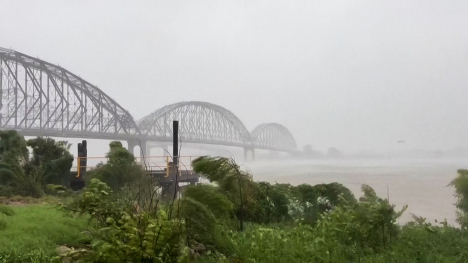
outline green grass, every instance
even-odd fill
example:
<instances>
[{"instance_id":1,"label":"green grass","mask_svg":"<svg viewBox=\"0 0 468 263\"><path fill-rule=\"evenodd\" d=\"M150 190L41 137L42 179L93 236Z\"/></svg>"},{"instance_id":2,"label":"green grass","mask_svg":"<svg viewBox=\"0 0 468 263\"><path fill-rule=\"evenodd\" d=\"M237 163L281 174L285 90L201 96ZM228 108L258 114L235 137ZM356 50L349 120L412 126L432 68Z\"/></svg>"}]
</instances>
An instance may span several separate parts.
<instances>
[{"instance_id":1,"label":"green grass","mask_svg":"<svg viewBox=\"0 0 468 263\"><path fill-rule=\"evenodd\" d=\"M2 216L7 224L6 229L0 231L0 262L47 262L47 257L55 254L56 246L65 245L71 247L80 247L86 240L86 236L80 233L87 229L87 220L83 218L75 218L64 216L64 213L52 205L48 204L33 204L21 206L11 206L15 213L13 216Z\"/></svg>"},{"instance_id":2,"label":"green grass","mask_svg":"<svg viewBox=\"0 0 468 263\"><path fill-rule=\"evenodd\" d=\"M335 241L326 241L317 245L315 237L320 234L309 229L300 226L290 227L275 227L254 225L249 227L243 232L233 232L225 237L231 242L228 258L216 254L204 255L196 259L196 263L230 263L234 262L277 263L287 262L292 263L312 262L323 263L357 262L366 263L457 263L468 262L468 233L459 229L448 227L406 226L402 228L400 238L380 251L364 250Z\"/></svg>"},{"instance_id":3,"label":"green grass","mask_svg":"<svg viewBox=\"0 0 468 263\"><path fill-rule=\"evenodd\" d=\"M3 205L0 205L0 214L7 216L11 216L15 215L15 213L13 209L11 207Z\"/></svg>"}]
</instances>

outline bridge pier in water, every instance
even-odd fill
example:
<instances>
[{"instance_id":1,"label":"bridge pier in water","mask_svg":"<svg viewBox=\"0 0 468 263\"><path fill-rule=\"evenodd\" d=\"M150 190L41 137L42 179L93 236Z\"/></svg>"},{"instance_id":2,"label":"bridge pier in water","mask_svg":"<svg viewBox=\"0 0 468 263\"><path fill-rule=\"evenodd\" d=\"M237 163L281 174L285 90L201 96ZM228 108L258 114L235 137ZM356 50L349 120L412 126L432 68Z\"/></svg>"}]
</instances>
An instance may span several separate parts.
<instances>
[{"instance_id":1,"label":"bridge pier in water","mask_svg":"<svg viewBox=\"0 0 468 263\"><path fill-rule=\"evenodd\" d=\"M252 158L252 161L255 161L255 148L244 148L244 161L248 161L248 153L249 151L253 154L251 154Z\"/></svg>"},{"instance_id":2,"label":"bridge pier in water","mask_svg":"<svg viewBox=\"0 0 468 263\"><path fill-rule=\"evenodd\" d=\"M140 157L149 156L150 152L149 152L151 148L147 146L147 142L146 141L128 140L127 143L128 143L128 147L127 148L130 153L134 154L134 150L135 146L140 146Z\"/></svg>"}]
</instances>

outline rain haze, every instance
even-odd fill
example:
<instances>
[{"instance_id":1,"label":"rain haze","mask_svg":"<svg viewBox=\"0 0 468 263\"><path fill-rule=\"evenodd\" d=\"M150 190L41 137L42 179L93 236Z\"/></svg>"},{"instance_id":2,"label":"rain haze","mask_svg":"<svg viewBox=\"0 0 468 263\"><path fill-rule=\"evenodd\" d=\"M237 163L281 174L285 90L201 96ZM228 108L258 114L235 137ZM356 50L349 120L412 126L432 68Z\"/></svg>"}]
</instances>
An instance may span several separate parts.
<instances>
[{"instance_id":1,"label":"rain haze","mask_svg":"<svg viewBox=\"0 0 468 263\"><path fill-rule=\"evenodd\" d=\"M377 160L368 158L339 160L263 161L247 164L258 180L299 183L341 182L359 195L359 184L368 183L381 195L387 195L387 184L391 200L399 206L409 204L409 211L430 218L455 220L453 189L445 186L456 176L456 169L465 167L468 144L467 98L468 68L468 1L250 1L0 1L0 47L12 49L63 67L95 85L129 111L136 120L166 105L182 101L204 101L222 106L235 114L251 132L259 124L273 122L282 124L293 134L299 149L308 144L316 151L326 152L333 146L348 156L385 157ZM90 155L103 156L107 150L107 141L89 143ZM432 159L439 152L451 158ZM394 159L403 156L418 157L418 159ZM76 144L79 139L69 139Z\"/></svg>"}]
</instances>

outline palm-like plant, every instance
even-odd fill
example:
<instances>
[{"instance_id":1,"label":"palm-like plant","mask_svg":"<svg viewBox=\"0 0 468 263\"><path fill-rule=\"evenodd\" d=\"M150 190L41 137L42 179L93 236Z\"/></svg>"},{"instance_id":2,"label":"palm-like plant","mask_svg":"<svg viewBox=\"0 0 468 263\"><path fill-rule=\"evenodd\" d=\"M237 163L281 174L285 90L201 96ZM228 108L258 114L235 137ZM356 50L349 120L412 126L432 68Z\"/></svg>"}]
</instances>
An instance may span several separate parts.
<instances>
[{"instance_id":1,"label":"palm-like plant","mask_svg":"<svg viewBox=\"0 0 468 263\"><path fill-rule=\"evenodd\" d=\"M254 195L254 187L252 176L249 172L242 171L239 166L234 160L233 158L217 157L202 156L193 161L193 168L195 172L205 176L212 182L216 182L219 186L221 191L222 191L238 206L240 225L241 230L243 230L243 221L244 205L248 205L255 202Z\"/></svg>"}]
</instances>

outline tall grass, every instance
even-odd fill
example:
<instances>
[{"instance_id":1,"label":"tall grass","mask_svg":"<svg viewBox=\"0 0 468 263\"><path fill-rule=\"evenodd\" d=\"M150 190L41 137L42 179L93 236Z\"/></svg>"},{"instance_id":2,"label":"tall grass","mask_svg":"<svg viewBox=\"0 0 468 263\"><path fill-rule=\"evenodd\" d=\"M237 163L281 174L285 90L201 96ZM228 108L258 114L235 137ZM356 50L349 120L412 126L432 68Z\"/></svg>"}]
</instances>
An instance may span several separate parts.
<instances>
[{"instance_id":1,"label":"tall grass","mask_svg":"<svg viewBox=\"0 0 468 263\"><path fill-rule=\"evenodd\" d=\"M77 218L67 217L53 205L45 204L35 204L37 205L10 206L16 215L12 216L4 216L7 226L4 230L0 230L0 262L47 262L47 258L55 254L57 246L64 245L74 247L82 246L83 242L87 242L85 235L81 234L82 231L86 230L87 222L85 218Z\"/></svg>"}]
</instances>

